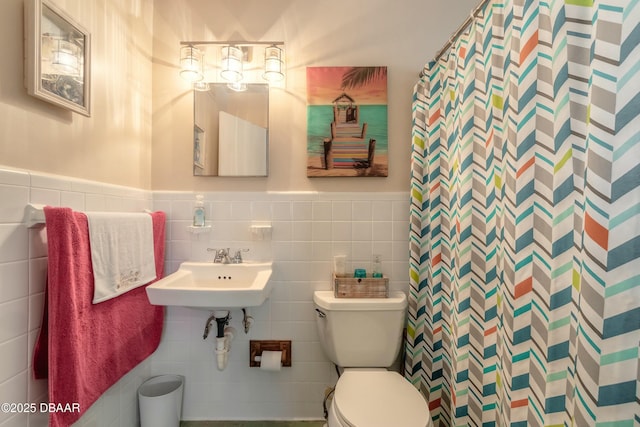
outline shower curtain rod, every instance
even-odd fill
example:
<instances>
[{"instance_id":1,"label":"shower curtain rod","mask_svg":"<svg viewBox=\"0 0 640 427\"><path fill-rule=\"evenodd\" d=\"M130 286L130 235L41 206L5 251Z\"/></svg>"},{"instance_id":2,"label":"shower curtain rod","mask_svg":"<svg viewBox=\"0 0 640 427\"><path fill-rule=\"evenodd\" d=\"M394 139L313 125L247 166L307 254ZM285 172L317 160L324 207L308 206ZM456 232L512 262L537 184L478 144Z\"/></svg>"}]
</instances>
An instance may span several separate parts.
<instances>
[{"instance_id":1,"label":"shower curtain rod","mask_svg":"<svg viewBox=\"0 0 640 427\"><path fill-rule=\"evenodd\" d=\"M452 45L454 40L460 36L467 28L471 24L472 20L476 17L479 12L490 0L482 0L472 11L469 16L461 25L450 37L444 45L434 56L433 61L438 60ZM424 71L419 72L419 77L424 77Z\"/></svg>"}]
</instances>

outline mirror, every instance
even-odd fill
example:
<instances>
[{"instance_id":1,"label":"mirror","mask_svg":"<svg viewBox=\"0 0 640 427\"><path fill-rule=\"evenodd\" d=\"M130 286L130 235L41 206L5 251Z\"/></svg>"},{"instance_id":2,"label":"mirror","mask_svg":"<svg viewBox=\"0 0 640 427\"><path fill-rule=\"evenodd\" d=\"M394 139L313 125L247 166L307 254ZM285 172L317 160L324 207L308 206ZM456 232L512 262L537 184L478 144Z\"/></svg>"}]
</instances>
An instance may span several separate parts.
<instances>
[{"instance_id":1,"label":"mirror","mask_svg":"<svg viewBox=\"0 0 640 427\"><path fill-rule=\"evenodd\" d=\"M269 84L246 84L246 90L238 91L231 88L225 83L209 83L209 91L194 91L194 113L193 170L194 176L247 176L256 177L268 175L268 124Z\"/></svg>"}]
</instances>

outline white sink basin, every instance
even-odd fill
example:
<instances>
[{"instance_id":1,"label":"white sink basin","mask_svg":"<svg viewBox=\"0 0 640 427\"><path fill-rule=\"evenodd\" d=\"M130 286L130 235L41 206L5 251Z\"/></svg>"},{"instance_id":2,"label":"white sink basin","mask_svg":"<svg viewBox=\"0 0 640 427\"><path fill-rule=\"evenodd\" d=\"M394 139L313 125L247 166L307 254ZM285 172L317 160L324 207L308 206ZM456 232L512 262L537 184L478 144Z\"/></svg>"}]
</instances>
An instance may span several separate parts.
<instances>
[{"instance_id":1,"label":"white sink basin","mask_svg":"<svg viewBox=\"0 0 640 427\"><path fill-rule=\"evenodd\" d=\"M271 293L272 286L269 280L272 273L272 262L260 263L222 264L207 262L183 262L175 273L169 275L147 287L146 291L150 302L155 305L180 306L214 310L219 310L257 306L261 305Z\"/></svg>"}]
</instances>

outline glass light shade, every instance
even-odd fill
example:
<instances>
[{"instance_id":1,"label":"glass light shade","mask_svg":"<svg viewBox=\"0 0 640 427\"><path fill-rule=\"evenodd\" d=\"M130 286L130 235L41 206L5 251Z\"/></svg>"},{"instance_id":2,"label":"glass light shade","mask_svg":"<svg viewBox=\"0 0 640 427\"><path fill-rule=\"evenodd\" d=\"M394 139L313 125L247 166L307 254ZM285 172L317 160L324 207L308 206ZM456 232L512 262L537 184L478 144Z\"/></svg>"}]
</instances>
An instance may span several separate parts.
<instances>
[{"instance_id":1,"label":"glass light shade","mask_svg":"<svg viewBox=\"0 0 640 427\"><path fill-rule=\"evenodd\" d=\"M180 64L181 68L180 75L183 79L193 82L199 81L203 79L202 68L202 55L199 49L192 46L185 46L181 48L180 59Z\"/></svg>"},{"instance_id":2,"label":"glass light shade","mask_svg":"<svg viewBox=\"0 0 640 427\"><path fill-rule=\"evenodd\" d=\"M70 42L63 40L58 40L57 49L53 51L52 68L64 75L77 75L79 71L79 59L77 53L77 48Z\"/></svg>"},{"instance_id":3,"label":"glass light shade","mask_svg":"<svg viewBox=\"0 0 640 427\"><path fill-rule=\"evenodd\" d=\"M242 74L243 68L243 53L240 48L233 46L226 46L222 48L221 77L229 82L237 82L241 80L243 76Z\"/></svg>"},{"instance_id":4,"label":"glass light shade","mask_svg":"<svg viewBox=\"0 0 640 427\"><path fill-rule=\"evenodd\" d=\"M235 82L231 83L228 83L227 86L231 89L237 92L243 92L247 90L248 88L247 84L243 82Z\"/></svg>"},{"instance_id":5,"label":"glass light shade","mask_svg":"<svg viewBox=\"0 0 640 427\"><path fill-rule=\"evenodd\" d=\"M200 91L205 92L210 90L210 87L208 82L202 81L197 81L199 82L194 82L193 87L195 91Z\"/></svg>"},{"instance_id":6,"label":"glass light shade","mask_svg":"<svg viewBox=\"0 0 640 427\"><path fill-rule=\"evenodd\" d=\"M268 81L273 82L279 81L284 78L283 67L283 50L275 45L271 45L265 49L265 59L264 70L263 78Z\"/></svg>"}]
</instances>

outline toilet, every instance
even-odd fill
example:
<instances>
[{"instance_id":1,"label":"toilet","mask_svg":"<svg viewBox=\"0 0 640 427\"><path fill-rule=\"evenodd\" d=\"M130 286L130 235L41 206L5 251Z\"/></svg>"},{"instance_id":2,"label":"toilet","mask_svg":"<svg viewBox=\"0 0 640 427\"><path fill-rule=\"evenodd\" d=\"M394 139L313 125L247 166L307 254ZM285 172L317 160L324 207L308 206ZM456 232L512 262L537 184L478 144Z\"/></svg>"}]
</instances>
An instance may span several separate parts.
<instances>
[{"instance_id":1,"label":"toilet","mask_svg":"<svg viewBox=\"0 0 640 427\"><path fill-rule=\"evenodd\" d=\"M402 344L402 334L406 316L407 302L405 294L401 292L390 292L389 298L336 298L332 291L316 291L313 296L316 313L316 321L322 347L330 360L344 370L337 382L332 402L328 412L328 427L387 427L391 426L414 427L433 427L427 403L419 391L397 372L388 370L396 360Z\"/></svg>"}]
</instances>

